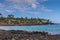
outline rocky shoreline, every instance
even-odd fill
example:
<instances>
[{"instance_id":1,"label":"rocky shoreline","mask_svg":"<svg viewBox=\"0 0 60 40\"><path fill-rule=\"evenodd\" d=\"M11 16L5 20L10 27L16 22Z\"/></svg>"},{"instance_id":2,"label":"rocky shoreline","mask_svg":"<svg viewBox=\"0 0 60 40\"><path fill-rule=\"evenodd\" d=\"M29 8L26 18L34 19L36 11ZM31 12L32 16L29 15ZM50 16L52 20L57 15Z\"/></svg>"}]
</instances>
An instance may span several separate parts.
<instances>
[{"instance_id":1,"label":"rocky shoreline","mask_svg":"<svg viewBox=\"0 0 60 40\"><path fill-rule=\"evenodd\" d=\"M54 25L54 23L49 23L51 24L0 24L0 26L32 26L43 25Z\"/></svg>"},{"instance_id":2,"label":"rocky shoreline","mask_svg":"<svg viewBox=\"0 0 60 40\"><path fill-rule=\"evenodd\" d=\"M60 40L60 35L53 35L47 33L49 32L30 32L19 30L0 30L0 40Z\"/></svg>"}]
</instances>

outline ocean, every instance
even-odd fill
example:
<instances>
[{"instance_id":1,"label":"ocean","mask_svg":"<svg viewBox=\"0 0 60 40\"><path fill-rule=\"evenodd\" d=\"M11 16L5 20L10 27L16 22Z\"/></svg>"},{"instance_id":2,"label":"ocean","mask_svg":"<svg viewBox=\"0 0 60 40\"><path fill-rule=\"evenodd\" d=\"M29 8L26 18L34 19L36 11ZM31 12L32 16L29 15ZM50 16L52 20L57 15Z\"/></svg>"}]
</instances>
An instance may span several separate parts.
<instances>
[{"instance_id":1,"label":"ocean","mask_svg":"<svg viewBox=\"0 0 60 40\"><path fill-rule=\"evenodd\" d=\"M60 25L36 25L34 26L0 26L0 30L22 30L30 32L36 31L41 32L48 32L50 34L60 34Z\"/></svg>"}]
</instances>

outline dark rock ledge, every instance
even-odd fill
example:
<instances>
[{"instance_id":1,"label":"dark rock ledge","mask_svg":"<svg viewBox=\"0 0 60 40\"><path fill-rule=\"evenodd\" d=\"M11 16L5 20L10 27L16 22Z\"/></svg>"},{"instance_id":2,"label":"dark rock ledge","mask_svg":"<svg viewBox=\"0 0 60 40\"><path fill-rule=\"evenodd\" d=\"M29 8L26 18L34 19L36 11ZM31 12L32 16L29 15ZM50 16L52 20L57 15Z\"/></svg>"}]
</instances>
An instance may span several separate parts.
<instances>
[{"instance_id":1,"label":"dark rock ledge","mask_svg":"<svg viewBox=\"0 0 60 40\"><path fill-rule=\"evenodd\" d=\"M4 30L0 30L0 40L60 40L60 35L51 35L47 33L49 32L30 32L19 30L8 30L10 31Z\"/></svg>"}]
</instances>

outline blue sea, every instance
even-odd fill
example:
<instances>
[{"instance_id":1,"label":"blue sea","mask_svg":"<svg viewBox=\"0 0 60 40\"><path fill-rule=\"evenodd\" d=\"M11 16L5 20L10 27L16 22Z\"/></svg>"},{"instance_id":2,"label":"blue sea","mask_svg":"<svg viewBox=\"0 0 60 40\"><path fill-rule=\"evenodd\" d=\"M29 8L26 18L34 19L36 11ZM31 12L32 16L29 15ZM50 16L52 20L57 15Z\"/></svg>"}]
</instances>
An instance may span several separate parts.
<instances>
[{"instance_id":1,"label":"blue sea","mask_svg":"<svg viewBox=\"0 0 60 40\"><path fill-rule=\"evenodd\" d=\"M35 31L44 32L42 31L47 32L50 34L60 34L60 25L36 25L34 26L0 26L0 30L22 30L30 32Z\"/></svg>"}]
</instances>

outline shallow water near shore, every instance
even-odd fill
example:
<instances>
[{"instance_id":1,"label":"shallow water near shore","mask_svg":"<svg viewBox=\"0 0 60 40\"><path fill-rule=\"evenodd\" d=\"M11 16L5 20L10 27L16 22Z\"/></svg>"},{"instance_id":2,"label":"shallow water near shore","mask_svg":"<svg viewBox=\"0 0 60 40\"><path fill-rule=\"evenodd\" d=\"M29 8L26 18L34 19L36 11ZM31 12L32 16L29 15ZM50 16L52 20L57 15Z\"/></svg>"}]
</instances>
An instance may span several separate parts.
<instances>
[{"instance_id":1,"label":"shallow water near shore","mask_svg":"<svg viewBox=\"0 0 60 40\"><path fill-rule=\"evenodd\" d=\"M0 29L3 30L22 30L30 32L35 31L44 32L42 31L47 32L50 34L60 34L60 25L36 25L38 26L34 25L36 26L0 26Z\"/></svg>"}]
</instances>

